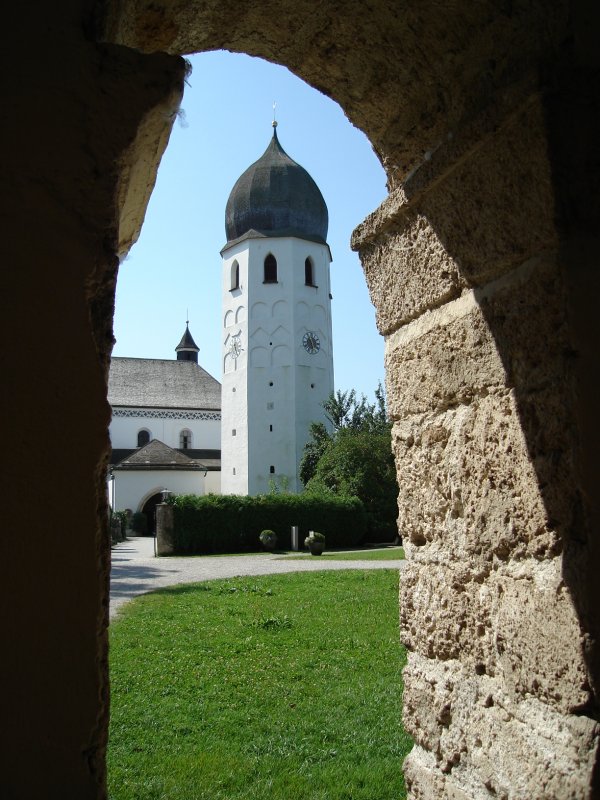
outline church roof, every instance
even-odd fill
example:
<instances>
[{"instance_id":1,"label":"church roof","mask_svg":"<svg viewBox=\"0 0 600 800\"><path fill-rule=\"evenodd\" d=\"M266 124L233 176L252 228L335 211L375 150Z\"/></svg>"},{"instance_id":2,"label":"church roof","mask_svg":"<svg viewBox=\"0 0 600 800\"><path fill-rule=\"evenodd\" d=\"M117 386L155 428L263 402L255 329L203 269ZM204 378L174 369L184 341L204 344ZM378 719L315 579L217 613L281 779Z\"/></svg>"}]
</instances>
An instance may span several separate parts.
<instances>
[{"instance_id":1,"label":"church roof","mask_svg":"<svg viewBox=\"0 0 600 800\"><path fill-rule=\"evenodd\" d=\"M292 236L325 243L328 229L328 211L322 195L316 183L305 169L288 156L281 146L274 127L273 137L264 154L242 174L233 187L226 206L226 234L228 243L240 238L250 231L269 236Z\"/></svg>"},{"instance_id":2,"label":"church roof","mask_svg":"<svg viewBox=\"0 0 600 800\"><path fill-rule=\"evenodd\" d=\"M221 451L217 449L206 449L188 448L184 451L180 448L176 448L177 452L181 453L200 465L201 468L208 471L220 470L221 466ZM110 465L117 465L124 461L128 461L133 454L138 452L138 448L113 448L111 452Z\"/></svg>"},{"instance_id":3,"label":"church roof","mask_svg":"<svg viewBox=\"0 0 600 800\"><path fill-rule=\"evenodd\" d=\"M148 359L121 357L112 357L110 366L108 392L108 401L113 406L216 410L221 409L221 384L195 362L160 359Z\"/></svg>"},{"instance_id":4,"label":"church roof","mask_svg":"<svg viewBox=\"0 0 600 800\"><path fill-rule=\"evenodd\" d=\"M194 350L198 353L199 349L194 340L189 330L189 326L186 322L186 329L184 333L180 342L175 349L176 351L185 350Z\"/></svg>"},{"instance_id":5,"label":"church roof","mask_svg":"<svg viewBox=\"0 0 600 800\"><path fill-rule=\"evenodd\" d=\"M199 463L178 451L170 447L159 440L153 439L147 444L134 452L127 458L116 465L113 469L155 469L199 470L204 469Z\"/></svg>"}]
</instances>

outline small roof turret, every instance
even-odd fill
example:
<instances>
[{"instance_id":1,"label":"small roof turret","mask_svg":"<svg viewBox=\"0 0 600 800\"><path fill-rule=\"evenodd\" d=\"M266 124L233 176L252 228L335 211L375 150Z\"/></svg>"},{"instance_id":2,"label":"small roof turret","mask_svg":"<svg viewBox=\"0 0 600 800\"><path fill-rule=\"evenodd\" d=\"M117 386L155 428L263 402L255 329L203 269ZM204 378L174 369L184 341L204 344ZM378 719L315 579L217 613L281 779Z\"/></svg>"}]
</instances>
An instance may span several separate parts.
<instances>
[{"instance_id":1,"label":"small roof turret","mask_svg":"<svg viewBox=\"0 0 600 800\"><path fill-rule=\"evenodd\" d=\"M328 214L327 207L318 186L306 170L287 155L279 142L274 122L273 137L264 154L242 174L233 187L226 206L226 234L228 243L245 236L250 230L266 236L294 236L325 244L328 227Z\"/></svg>"},{"instance_id":2,"label":"small roof turret","mask_svg":"<svg viewBox=\"0 0 600 800\"><path fill-rule=\"evenodd\" d=\"M177 360L182 361L192 361L198 364L198 356L199 348L194 341L189 329L189 323L186 321L186 328L179 344L175 349L177 354Z\"/></svg>"}]
</instances>

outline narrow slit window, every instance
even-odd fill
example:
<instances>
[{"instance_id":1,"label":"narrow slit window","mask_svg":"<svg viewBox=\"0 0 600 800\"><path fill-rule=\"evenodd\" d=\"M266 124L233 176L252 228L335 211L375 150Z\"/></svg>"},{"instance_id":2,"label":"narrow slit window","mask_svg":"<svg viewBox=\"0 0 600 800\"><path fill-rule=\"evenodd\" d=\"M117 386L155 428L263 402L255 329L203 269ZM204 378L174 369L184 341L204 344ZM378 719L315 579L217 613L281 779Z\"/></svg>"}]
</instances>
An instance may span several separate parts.
<instances>
[{"instance_id":1,"label":"narrow slit window","mask_svg":"<svg viewBox=\"0 0 600 800\"><path fill-rule=\"evenodd\" d=\"M231 268L231 291L235 290L240 288L240 280L239 265L237 261L234 261Z\"/></svg>"},{"instance_id":2,"label":"narrow slit window","mask_svg":"<svg viewBox=\"0 0 600 800\"><path fill-rule=\"evenodd\" d=\"M278 279L277 276L277 262L275 258L272 254L268 254L265 259L264 264L264 283L276 283Z\"/></svg>"},{"instance_id":3,"label":"narrow slit window","mask_svg":"<svg viewBox=\"0 0 600 800\"><path fill-rule=\"evenodd\" d=\"M275 472L275 467L276 466L272 465L270 467L270 474L274 474Z\"/></svg>"},{"instance_id":4,"label":"narrow slit window","mask_svg":"<svg viewBox=\"0 0 600 800\"><path fill-rule=\"evenodd\" d=\"M305 284L309 286L315 286L314 279L314 267L311 258L306 258L305 263Z\"/></svg>"},{"instance_id":5,"label":"narrow slit window","mask_svg":"<svg viewBox=\"0 0 600 800\"><path fill-rule=\"evenodd\" d=\"M187 449L191 448L192 444L192 433L189 429L185 429L180 432L180 443L179 445L180 449Z\"/></svg>"}]
</instances>

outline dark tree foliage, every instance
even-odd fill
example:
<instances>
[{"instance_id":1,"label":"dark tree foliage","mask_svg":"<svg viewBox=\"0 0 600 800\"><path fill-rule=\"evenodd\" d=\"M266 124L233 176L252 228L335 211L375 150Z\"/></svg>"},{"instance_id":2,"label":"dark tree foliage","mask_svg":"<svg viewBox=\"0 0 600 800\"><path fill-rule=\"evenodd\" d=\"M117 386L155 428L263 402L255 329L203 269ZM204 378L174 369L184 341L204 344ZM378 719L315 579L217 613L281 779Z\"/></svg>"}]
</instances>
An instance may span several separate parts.
<instances>
[{"instance_id":1,"label":"dark tree foliage","mask_svg":"<svg viewBox=\"0 0 600 800\"><path fill-rule=\"evenodd\" d=\"M324 424L319 422L313 422L310 426L310 431L311 439L305 446L299 469L300 479L305 486L314 475L319 461L331 441L331 438Z\"/></svg>"},{"instance_id":2,"label":"dark tree foliage","mask_svg":"<svg viewBox=\"0 0 600 800\"><path fill-rule=\"evenodd\" d=\"M359 400L354 390L332 394L323 406L331 429L319 422L311 425L311 439L305 448L300 467L300 476L308 492L360 497L368 514L368 529L367 538L371 541L392 541L398 533L396 527L398 486L391 446L391 425L387 418L384 393L380 384L375 393L376 403L370 404L363 395Z\"/></svg>"}]
</instances>

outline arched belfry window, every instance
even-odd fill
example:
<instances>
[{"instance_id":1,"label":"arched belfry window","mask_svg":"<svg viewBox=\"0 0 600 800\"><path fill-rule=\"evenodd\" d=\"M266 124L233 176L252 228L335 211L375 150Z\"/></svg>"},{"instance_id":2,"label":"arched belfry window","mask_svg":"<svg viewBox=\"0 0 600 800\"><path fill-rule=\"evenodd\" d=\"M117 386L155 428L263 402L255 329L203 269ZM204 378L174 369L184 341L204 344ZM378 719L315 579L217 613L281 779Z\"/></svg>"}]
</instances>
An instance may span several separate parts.
<instances>
[{"instance_id":1,"label":"arched belfry window","mask_svg":"<svg viewBox=\"0 0 600 800\"><path fill-rule=\"evenodd\" d=\"M146 445L150 440L150 431L146 429L142 429L138 431L137 438L137 447L142 447Z\"/></svg>"},{"instance_id":2,"label":"arched belfry window","mask_svg":"<svg viewBox=\"0 0 600 800\"><path fill-rule=\"evenodd\" d=\"M240 273L238 261L234 261L231 267L231 273L230 290L232 291L240 288Z\"/></svg>"},{"instance_id":3,"label":"arched belfry window","mask_svg":"<svg viewBox=\"0 0 600 800\"><path fill-rule=\"evenodd\" d=\"M268 254L265 259L264 264L264 283L272 283L277 282L277 262L275 258L272 254Z\"/></svg>"},{"instance_id":4,"label":"arched belfry window","mask_svg":"<svg viewBox=\"0 0 600 800\"><path fill-rule=\"evenodd\" d=\"M312 260L309 256L305 261L305 284L309 286L315 286L314 277L314 268Z\"/></svg>"},{"instance_id":5,"label":"arched belfry window","mask_svg":"<svg viewBox=\"0 0 600 800\"><path fill-rule=\"evenodd\" d=\"M192 447L192 432L188 429L183 429L180 433L180 443L179 445L180 449L188 449Z\"/></svg>"}]
</instances>

